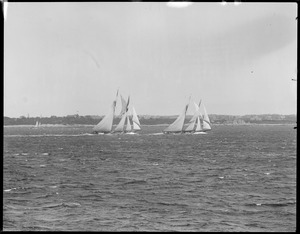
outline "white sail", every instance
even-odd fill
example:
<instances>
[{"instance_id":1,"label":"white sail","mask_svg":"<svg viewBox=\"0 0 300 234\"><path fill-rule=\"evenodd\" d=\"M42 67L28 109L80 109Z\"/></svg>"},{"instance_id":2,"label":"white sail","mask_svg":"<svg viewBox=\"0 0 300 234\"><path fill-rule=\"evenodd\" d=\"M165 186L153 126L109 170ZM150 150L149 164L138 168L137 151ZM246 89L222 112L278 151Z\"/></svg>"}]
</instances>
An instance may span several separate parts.
<instances>
[{"instance_id":1,"label":"white sail","mask_svg":"<svg viewBox=\"0 0 300 234\"><path fill-rule=\"evenodd\" d=\"M124 131L124 127L126 118L126 114L124 113L119 123L114 130L114 132L123 132Z\"/></svg>"},{"instance_id":2,"label":"white sail","mask_svg":"<svg viewBox=\"0 0 300 234\"><path fill-rule=\"evenodd\" d=\"M201 116L200 109L201 100L199 106L194 102L195 110L195 112L193 116L189 122L190 123L186 129L184 130L187 132L192 132L196 130L198 122L197 123L195 122L199 120L200 121L199 116ZM198 123L200 124L200 122Z\"/></svg>"},{"instance_id":3,"label":"white sail","mask_svg":"<svg viewBox=\"0 0 300 234\"><path fill-rule=\"evenodd\" d=\"M116 98L113 102L109 112L93 129L96 132L107 133L111 132L112 129L114 116L116 104L116 100L118 95L118 90L117 92Z\"/></svg>"},{"instance_id":4,"label":"white sail","mask_svg":"<svg viewBox=\"0 0 300 234\"><path fill-rule=\"evenodd\" d=\"M122 108L120 112L120 115L123 115L126 111L127 105L126 101L122 96L121 94L120 96L121 100Z\"/></svg>"},{"instance_id":5,"label":"white sail","mask_svg":"<svg viewBox=\"0 0 300 234\"><path fill-rule=\"evenodd\" d=\"M206 109L204 105L203 106L204 113L203 120L203 129L204 131L208 131L211 130L211 125Z\"/></svg>"},{"instance_id":6,"label":"white sail","mask_svg":"<svg viewBox=\"0 0 300 234\"><path fill-rule=\"evenodd\" d=\"M125 131L127 132L131 132L131 126L129 117L128 112L126 118L127 120L126 127Z\"/></svg>"},{"instance_id":7,"label":"white sail","mask_svg":"<svg viewBox=\"0 0 300 234\"><path fill-rule=\"evenodd\" d=\"M39 127L39 121L36 121L35 127Z\"/></svg>"},{"instance_id":8,"label":"white sail","mask_svg":"<svg viewBox=\"0 0 300 234\"><path fill-rule=\"evenodd\" d=\"M141 130L141 126L136 112L134 107L132 107L132 114L133 130L137 131L140 130Z\"/></svg>"},{"instance_id":9,"label":"white sail","mask_svg":"<svg viewBox=\"0 0 300 234\"><path fill-rule=\"evenodd\" d=\"M187 104L184 109L184 110L178 117L174 122L165 129L164 128L163 132L174 132L174 133L178 132L182 132L187 109L188 108L188 104Z\"/></svg>"},{"instance_id":10,"label":"white sail","mask_svg":"<svg viewBox=\"0 0 300 234\"><path fill-rule=\"evenodd\" d=\"M198 117L197 120L195 132L199 132L204 130L203 129L200 121L200 117Z\"/></svg>"},{"instance_id":11,"label":"white sail","mask_svg":"<svg viewBox=\"0 0 300 234\"><path fill-rule=\"evenodd\" d=\"M125 125L125 121L128 115L128 108L130 97L128 97L127 103L124 104L123 101L125 101L122 97L121 101L122 99L122 110L124 109L124 113L123 110L121 113L123 112L122 117L119 123L116 127L114 131L115 132L124 132Z\"/></svg>"},{"instance_id":12,"label":"white sail","mask_svg":"<svg viewBox=\"0 0 300 234\"><path fill-rule=\"evenodd\" d=\"M191 122L190 123L186 129L185 128L185 132L190 132L194 131L195 125L197 119L196 119Z\"/></svg>"}]
</instances>

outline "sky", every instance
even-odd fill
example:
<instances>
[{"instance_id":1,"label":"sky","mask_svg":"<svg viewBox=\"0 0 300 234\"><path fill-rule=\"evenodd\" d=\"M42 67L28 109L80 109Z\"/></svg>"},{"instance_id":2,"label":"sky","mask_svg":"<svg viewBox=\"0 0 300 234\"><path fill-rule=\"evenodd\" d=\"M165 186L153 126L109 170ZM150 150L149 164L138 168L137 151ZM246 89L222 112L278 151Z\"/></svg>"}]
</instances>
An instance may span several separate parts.
<instances>
[{"instance_id":1,"label":"sky","mask_svg":"<svg viewBox=\"0 0 300 234\"><path fill-rule=\"evenodd\" d=\"M107 113L118 91L126 99L130 94L130 105L134 107L138 115L179 115L186 104L201 101L209 114L239 115L254 114L297 114L297 82L291 80L297 78L297 3L246 3L234 4L208 3L196 2L179 7L166 2L108 2L22 3L8 3L4 24L4 116L13 117L25 116L36 117L62 116L75 114L84 115L103 115ZM117 112L120 108L120 96L117 100Z\"/></svg>"}]
</instances>

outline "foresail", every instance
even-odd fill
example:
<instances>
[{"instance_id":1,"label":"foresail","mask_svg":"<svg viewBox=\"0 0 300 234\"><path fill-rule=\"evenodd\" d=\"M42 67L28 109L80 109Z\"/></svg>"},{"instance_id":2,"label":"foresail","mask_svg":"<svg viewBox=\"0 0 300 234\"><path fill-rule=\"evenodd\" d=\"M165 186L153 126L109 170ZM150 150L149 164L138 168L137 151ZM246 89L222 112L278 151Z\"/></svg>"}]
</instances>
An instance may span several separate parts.
<instances>
[{"instance_id":1,"label":"foresail","mask_svg":"<svg viewBox=\"0 0 300 234\"><path fill-rule=\"evenodd\" d=\"M132 118L133 126L133 130L141 130L141 129L140 125L141 126L136 112L134 107L132 107L132 113L133 117Z\"/></svg>"},{"instance_id":2,"label":"foresail","mask_svg":"<svg viewBox=\"0 0 300 234\"><path fill-rule=\"evenodd\" d=\"M183 130L184 122L186 114L187 108L188 108L188 104L187 104L184 109L184 110L181 115L179 115L177 119L170 125L165 129L164 128L164 132L181 132Z\"/></svg>"},{"instance_id":3,"label":"foresail","mask_svg":"<svg viewBox=\"0 0 300 234\"><path fill-rule=\"evenodd\" d=\"M203 130L210 130L211 128L210 124L207 122L205 121L207 120L203 120Z\"/></svg>"}]
</instances>

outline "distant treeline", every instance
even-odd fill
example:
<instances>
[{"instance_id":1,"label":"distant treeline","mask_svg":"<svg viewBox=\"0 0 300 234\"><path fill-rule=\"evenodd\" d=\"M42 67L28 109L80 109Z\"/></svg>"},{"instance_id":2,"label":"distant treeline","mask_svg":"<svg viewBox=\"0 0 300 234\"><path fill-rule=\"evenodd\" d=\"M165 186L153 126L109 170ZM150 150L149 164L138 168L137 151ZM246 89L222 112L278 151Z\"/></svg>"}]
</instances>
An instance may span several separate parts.
<instances>
[{"instance_id":1,"label":"distant treeline","mask_svg":"<svg viewBox=\"0 0 300 234\"><path fill-rule=\"evenodd\" d=\"M282 115L276 114L254 115L235 116L233 115L222 115L211 114L209 117L212 124L296 124L296 115ZM17 118L4 117L4 125L35 125L36 121L40 121L42 125L43 124L53 124L72 125L76 124L89 125L96 125L104 116L90 116L92 115L80 116L76 114L60 117L55 116L47 117L29 117L21 116ZM139 117L141 125L147 125L168 124L172 123L178 116L160 116L140 115ZM117 116L114 120L114 124L117 124L120 120L120 116ZM187 116L186 121L187 124L191 117L192 116Z\"/></svg>"}]
</instances>

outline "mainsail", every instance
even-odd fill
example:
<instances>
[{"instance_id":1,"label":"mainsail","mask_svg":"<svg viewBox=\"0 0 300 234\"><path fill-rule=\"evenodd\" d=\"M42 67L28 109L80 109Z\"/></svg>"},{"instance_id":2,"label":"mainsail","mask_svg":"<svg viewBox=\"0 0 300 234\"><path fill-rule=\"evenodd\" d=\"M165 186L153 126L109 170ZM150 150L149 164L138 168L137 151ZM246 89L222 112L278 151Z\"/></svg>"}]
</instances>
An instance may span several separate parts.
<instances>
[{"instance_id":1,"label":"mainsail","mask_svg":"<svg viewBox=\"0 0 300 234\"><path fill-rule=\"evenodd\" d=\"M116 105L116 100L118 95L118 91L117 90L116 98L113 102L111 106L110 110L106 116L93 128L94 132L108 133L111 132L113 123L114 116Z\"/></svg>"},{"instance_id":2,"label":"mainsail","mask_svg":"<svg viewBox=\"0 0 300 234\"><path fill-rule=\"evenodd\" d=\"M165 129L164 128L163 132L168 133L173 133L182 132L183 130L184 122L186 114L188 108L188 104L187 103L183 111L177 118L174 122Z\"/></svg>"}]
</instances>

